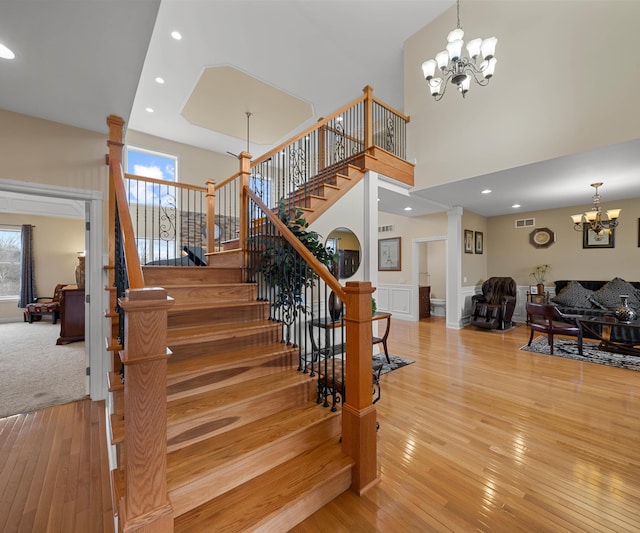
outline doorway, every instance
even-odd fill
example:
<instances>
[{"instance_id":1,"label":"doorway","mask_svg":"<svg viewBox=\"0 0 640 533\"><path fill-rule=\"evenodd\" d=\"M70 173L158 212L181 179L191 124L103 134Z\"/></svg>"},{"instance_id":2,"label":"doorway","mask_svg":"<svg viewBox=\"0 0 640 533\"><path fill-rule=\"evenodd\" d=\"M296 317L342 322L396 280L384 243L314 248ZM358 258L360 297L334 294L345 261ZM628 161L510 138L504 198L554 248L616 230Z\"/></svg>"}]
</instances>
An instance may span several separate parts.
<instances>
[{"instance_id":1,"label":"doorway","mask_svg":"<svg viewBox=\"0 0 640 533\"><path fill-rule=\"evenodd\" d=\"M85 348L88 354L89 366L89 394L93 400L105 399L107 395L106 382L109 360L101 340L105 335L103 311L104 294L102 213L103 205L102 192L98 191L3 179L0 179L0 191L12 196L14 205L18 205L18 199L22 197L28 199L29 209L41 215L56 216L54 206L65 202L78 204L85 223L86 281L85 332ZM4 212L11 212L5 208Z\"/></svg>"},{"instance_id":2,"label":"doorway","mask_svg":"<svg viewBox=\"0 0 640 533\"><path fill-rule=\"evenodd\" d=\"M446 236L439 236L413 239L413 284L416 294L419 296L422 287L430 287L429 291L431 316L445 316L446 292L447 260L446 252L447 240ZM415 319L419 320L419 305Z\"/></svg>"}]
</instances>

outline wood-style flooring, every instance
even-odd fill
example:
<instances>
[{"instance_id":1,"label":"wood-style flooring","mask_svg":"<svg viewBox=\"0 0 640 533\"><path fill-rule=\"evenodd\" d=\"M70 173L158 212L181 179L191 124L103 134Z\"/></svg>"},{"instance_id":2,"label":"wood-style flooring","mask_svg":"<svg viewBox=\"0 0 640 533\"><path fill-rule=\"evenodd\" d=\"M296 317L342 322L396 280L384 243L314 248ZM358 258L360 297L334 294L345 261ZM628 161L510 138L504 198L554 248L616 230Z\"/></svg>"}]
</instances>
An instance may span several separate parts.
<instances>
[{"instance_id":1,"label":"wood-style flooring","mask_svg":"<svg viewBox=\"0 0 640 533\"><path fill-rule=\"evenodd\" d=\"M415 323L393 320L389 346L390 352L417 362L382 377L382 399L376 404L379 422L378 443L380 483L361 498L348 491L295 528L293 532L426 532L431 531L478 532L640 532L640 372L519 351L528 341L529 331L524 324L504 333L466 328L460 331L446 330L442 319L434 318Z\"/></svg>"},{"instance_id":2,"label":"wood-style flooring","mask_svg":"<svg viewBox=\"0 0 640 533\"><path fill-rule=\"evenodd\" d=\"M296 533L472 531L513 532L640 531L640 372L519 351L528 340L528 330L523 324L507 332L444 329L444 319L432 318L416 323L393 320L389 342L390 352L417 361L382 377L382 399L376 404L379 422L378 443L380 483L361 497L346 492L292 530ZM103 404L85 401L0 420L0 531L112 532L104 431Z\"/></svg>"},{"instance_id":3,"label":"wood-style flooring","mask_svg":"<svg viewBox=\"0 0 640 533\"><path fill-rule=\"evenodd\" d=\"M0 532L45 533L113 533L113 524L105 428L105 413L104 402L79 401L0 419Z\"/></svg>"}]
</instances>

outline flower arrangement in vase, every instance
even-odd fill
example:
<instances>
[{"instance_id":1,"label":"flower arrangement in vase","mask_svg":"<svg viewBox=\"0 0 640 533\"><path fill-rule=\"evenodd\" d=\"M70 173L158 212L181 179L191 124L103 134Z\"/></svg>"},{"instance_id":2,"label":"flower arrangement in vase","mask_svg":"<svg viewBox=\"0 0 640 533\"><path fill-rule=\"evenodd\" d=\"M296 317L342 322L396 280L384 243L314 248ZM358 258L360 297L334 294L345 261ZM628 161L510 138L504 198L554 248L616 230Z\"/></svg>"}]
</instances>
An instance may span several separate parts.
<instances>
[{"instance_id":1,"label":"flower arrangement in vase","mask_svg":"<svg viewBox=\"0 0 640 533\"><path fill-rule=\"evenodd\" d=\"M540 294L544 294L545 288L544 283L547 273L550 269L550 265L546 264L542 264L535 267L534 271L530 273L530 276L534 278L537 284L538 292Z\"/></svg>"}]
</instances>

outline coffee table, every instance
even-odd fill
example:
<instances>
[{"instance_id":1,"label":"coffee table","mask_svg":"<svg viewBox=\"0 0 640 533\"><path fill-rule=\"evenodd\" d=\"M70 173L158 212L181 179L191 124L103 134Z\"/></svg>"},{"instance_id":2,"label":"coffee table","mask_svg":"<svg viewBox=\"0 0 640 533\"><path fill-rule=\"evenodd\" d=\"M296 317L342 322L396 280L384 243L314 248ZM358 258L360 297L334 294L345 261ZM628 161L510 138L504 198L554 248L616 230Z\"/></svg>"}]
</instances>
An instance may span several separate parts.
<instances>
[{"instance_id":1,"label":"coffee table","mask_svg":"<svg viewBox=\"0 0 640 533\"><path fill-rule=\"evenodd\" d=\"M635 329L640 329L640 320L636 320L631 322L618 322L614 316L601 316L597 317L585 316L580 316L576 320L582 332L582 338L579 339L579 348L582 348L582 339L586 336L600 340L599 349L612 352L640 356L640 348L637 344L622 342L624 341L611 340L612 329L617 329L620 331L628 328ZM619 338L617 334L613 338Z\"/></svg>"}]
</instances>

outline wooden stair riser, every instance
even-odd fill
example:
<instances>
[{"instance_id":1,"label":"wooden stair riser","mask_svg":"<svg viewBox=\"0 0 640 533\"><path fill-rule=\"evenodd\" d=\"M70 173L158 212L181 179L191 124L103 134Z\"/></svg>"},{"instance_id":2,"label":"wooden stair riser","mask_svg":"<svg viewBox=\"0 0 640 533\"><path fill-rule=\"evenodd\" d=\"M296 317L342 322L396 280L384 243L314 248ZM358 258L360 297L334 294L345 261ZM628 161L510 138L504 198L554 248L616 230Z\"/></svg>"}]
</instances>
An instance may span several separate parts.
<instances>
[{"instance_id":1,"label":"wooden stair riser","mask_svg":"<svg viewBox=\"0 0 640 533\"><path fill-rule=\"evenodd\" d=\"M190 412L183 412L183 403L176 409L174 405L182 400L168 402L168 407L167 448L169 452L203 440L215 435L241 426L261 418L288 408L301 402L307 402L317 397L317 386L315 381L309 379L283 389L265 390L263 394L253 396L234 403L229 403L219 406L213 397L210 404L204 403L195 408Z\"/></svg>"},{"instance_id":2,"label":"wooden stair riser","mask_svg":"<svg viewBox=\"0 0 640 533\"><path fill-rule=\"evenodd\" d=\"M217 307L185 309L176 309L169 312L168 321L169 328L177 328L195 325L204 321L219 324L223 323L259 321L268 319L269 313L269 306L268 302L259 302L243 302L242 305L235 305L235 302L229 302L229 305Z\"/></svg>"},{"instance_id":3,"label":"wooden stair riser","mask_svg":"<svg viewBox=\"0 0 640 533\"><path fill-rule=\"evenodd\" d=\"M217 251L211 254L205 254L207 258L207 262L209 266L218 267L236 267L243 268L244 255L242 250L231 250L229 251Z\"/></svg>"},{"instance_id":4,"label":"wooden stair riser","mask_svg":"<svg viewBox=\"0 0 640 533\"><path fill-rule=\"evenodd\" d=\"M207 353L213 350L222 348L218 344L236 346L238 342L248 345L258 345L266 343L280 342L282 334L282 324L273 321L263 325L254 325L259 323L246 323L246 327L239 327L223 330L211 328L210 332L203 329L196 334L192 332L192 328L180 328L169 331L168 345L173 352L179 351L184 354L189 353L181 349L185 347L191 347L191 352L194 356L199 353Z\"/></svg>"},{"instance_id":5,"label":"wooden stair riser","mask_svg":"<svg viewBox=\"0 0 640 533\"><path fill-rule=\"evenodd\" d=\"M198 284L180 285L174 284L166 286L167 292L175 301L176 305L183 305L190 302L196 305L202 303L219 303L229 301L235 302L244 301L253 301L256 299L257 289L255 285L246 283L230 284L208 284L210 285Z\"/></svg>"},{"instance_id":6,"label":"wooden stair riser","mask_svg":"<svg viewBox=\"0 0 640 533\"><path fill-rule=\"evenodd\" d=\"M172 374L169 367L167 394L168 401L236 384L241 384L247 380L280 372L293 372L297 363L297 353L294 349L264 356L260 353L250 360L240 361L235 366L218 366L212 365L208 370L200 368L191 372L184 371L180 375Z\"/></svg>"},{"instance_id":7,"label":"wooden stair riser","mask_svg":"<svg viewBox=\"0 0 640 533\"><path fill-rule=\"evenodd\" d=\"M243 269L237 266L221 267L143 267L143 273L145 280L145 286L149 287L158 286L165 287L187 283L194 284L237 283L243 282Z\"/></svg>"},{"instance_id":8,"label":"wooden stair riser","mask_svg":"<svg viewBox=\"0 0 640 533\"><path fill-rule=\"evenodd\" d=\"M249 531L272 532L288 531L302 520L349 488L351 481L352 460L342 454L338 443L332 442L307 451L234 489L174 519L174 533L185 533L195 531L222 531L232 533ZM246 512L237 512L241 508Z\"/></svg>"},{"instance_id":9,"label":"wooden stair riser","mask_svg":"<svg viewBox=\"0 0 640 533\"><path fill-rule=\"evenodd\" d=\"M326 417L319 423L313 425L300 432L288 434L273 442L268 442L256 449L247 450L215 468L202 471L198 479L189 479L187 483L180 486L173 486L169 480L169 494L175 517L183 514L237 487L255 477L263 474L272 468L280 465L292 459L304 451L314 448L332 438L337 442L341 427L340 417ZM168 461L170 469L172 457L169 453Z\"/></svg>"}]
</instances>

